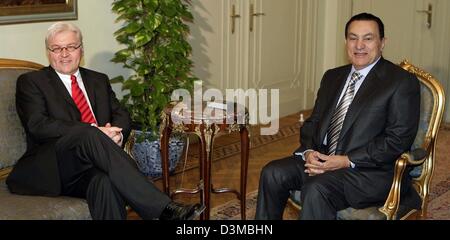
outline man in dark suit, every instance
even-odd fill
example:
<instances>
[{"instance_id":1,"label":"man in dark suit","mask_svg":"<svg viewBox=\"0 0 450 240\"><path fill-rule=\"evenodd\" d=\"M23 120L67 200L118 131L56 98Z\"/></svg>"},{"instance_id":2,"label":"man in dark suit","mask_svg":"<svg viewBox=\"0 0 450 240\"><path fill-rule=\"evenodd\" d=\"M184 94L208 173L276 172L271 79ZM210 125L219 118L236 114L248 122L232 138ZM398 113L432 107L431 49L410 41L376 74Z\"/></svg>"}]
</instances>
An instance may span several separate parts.
<instances>
[{"instance_id":1,"label":"man in dark suit","mask_svg":"<svg viewBox=\"0 0 450 240\"><path fill-rule=\"evenodd\" d=\"M392 182L395 160L405 151L410 149L418 129L420 98L419 82L415 76L383 58L382 53L385 43L383 22L377 17L367 13L362 13L351 18L345 27L346 49L351 64L327 71L323 76L312 113L301 128L300 141L301 145L292 156L269 163L263 168L260 180L256 219L281 219L283 211L291 190L301 190L302 209L300 213L300 219L336 219L337 211L350 207L359 208L383 204L388 194ZM419 205L419 198L406 178L402 194L408 194L415 208Z\"/></svg>"},{"instance_id":2,"label":"man in dark suit","mask_svg":"<svg viewBox=\"0 0 450 240\"><path fill-rule=\"evenodd\" d=\"M63 195L77 197L86 199L93 219L127 219L126 205L131 206L143 219L191 219L199 214L199 205L185 205L171 201L169 197L160 191L139 172L133 160L121 148L130 133L130 117L128 112L120 106L105 74L79 67L83 54L82 32L74 24L58 22L52 25L48 30L45 43L50 66L37 71L21 75L17 81L16 100L17 111L27 136L27 151L18 162L7 179L7 183L11 192L21 194L54 196Z\"/></svg>"}]
</instances>

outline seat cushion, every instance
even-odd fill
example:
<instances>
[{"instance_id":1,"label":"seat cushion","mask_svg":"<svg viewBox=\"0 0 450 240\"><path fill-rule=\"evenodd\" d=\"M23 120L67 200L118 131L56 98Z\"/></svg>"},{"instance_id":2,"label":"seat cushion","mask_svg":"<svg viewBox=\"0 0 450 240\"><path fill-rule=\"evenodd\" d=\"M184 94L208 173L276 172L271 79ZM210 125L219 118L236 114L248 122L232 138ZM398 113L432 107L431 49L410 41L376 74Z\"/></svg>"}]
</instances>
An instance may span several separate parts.
<instances>
[{"instance_id":1,"label":"seat cushion","mask_svg":"<svg viewBox=\"0 0 450 240\"><path fill-rule=\"evenodd\" d=\"M337 212L337 219L340 220L381 220L386 219L385 215L378 211L378 207L372 207L364 209L358 209L350 208L350 207L343 210ZM300 206L301 206L301 191L291 191L290 194L290 199L296 204Z\"/></svg>"},{"instance_id":2,"label":"seat cushion","mask_svg":"<svg viewBox=\"0 0 450 240\"><path fill-rule=\"evenodd\" d=\"M386 220L386 216L377 209L380 207L370 207L362 209L357 209L349 207L345 209L338 211L336 216L337 220ZM290 198L296 205L301 206L301 191L290 191ZM404 205L400 205L397 213L396 220L404 216L413 209Z\"/></svg>"},{"instance_id":3,"label":"seat cushion","mask_svg":"<svg viewBox=\"0 0 450 240\"><path fill-rule=\"evenodd\" d=\"M386 216L378 210L378 207L371 207L363 209L355 209L350 207L343 210L337 212L337 219L340 220L386 220Z\"/></svg>"},{"instance_id":4,"label":"seat cushion","mask_svg":"<svg viewBox=\"0 0 450 240\"><path fill-rule=\"evenodd\" d=\"M82 199L67 197L54 197L32 196L19 195L10 193L4 180L0 180L0 219L3 220L87 220L91 219L90 213L86 201Z\"/></svg>"}]
</instances>

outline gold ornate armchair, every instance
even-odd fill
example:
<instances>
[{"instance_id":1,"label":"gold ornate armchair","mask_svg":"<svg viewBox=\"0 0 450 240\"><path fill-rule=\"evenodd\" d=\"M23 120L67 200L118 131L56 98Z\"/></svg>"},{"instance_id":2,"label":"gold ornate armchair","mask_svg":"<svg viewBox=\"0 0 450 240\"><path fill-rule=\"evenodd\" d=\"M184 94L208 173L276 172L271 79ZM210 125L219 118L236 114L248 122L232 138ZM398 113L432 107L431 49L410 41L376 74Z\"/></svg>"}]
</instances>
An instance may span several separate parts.
<instances>
[{"instance_id":1,"label":"gold ornate armchair","mask_svg":"<svg viewBox=\"0 0 450 240\"><path fill-rule=\"evenodd\" d=\"M416 75L420 82L421 90L420 120L419 125L419 129L410 152L403 153L396 161L394 179L388 196L384 205L360 209L349 208L339 211L337 215L337 219L348 220L369 220L420 219L426 217L427 205L427 201L430 189L430 184L433 174L435 166L435 145L438 132L444 111L445 97L443 89L441 85L433 76L404 60L400 65L404 69ZM414 167L410 173L413 184L422 199L421 209L409 209L401 204L400 199L401 180L407 167ZM289 201L296 208L300 209L300 191L292 191Z\"/></svg>"}]
</instances>

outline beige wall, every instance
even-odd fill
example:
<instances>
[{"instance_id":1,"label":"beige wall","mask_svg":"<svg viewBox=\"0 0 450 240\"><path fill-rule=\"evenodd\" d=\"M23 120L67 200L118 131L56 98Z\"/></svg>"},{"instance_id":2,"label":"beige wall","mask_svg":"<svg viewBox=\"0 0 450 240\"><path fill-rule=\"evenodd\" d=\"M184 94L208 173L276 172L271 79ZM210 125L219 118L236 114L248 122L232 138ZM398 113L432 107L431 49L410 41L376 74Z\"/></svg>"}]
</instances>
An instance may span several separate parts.
<instances>
[{"instance_id":1,"label":"beige wall","mask_svg":"<svg viewBox=\"0 0 450 240\"><path fill-rule=\"evenodd\" d=\"M114 52L120 49L112 34L121 26L115 23L116 15L110 11L113 0L78 0L78 20L72 21L83 30L85 54L83 66L95 70L108 74L110 78L120 75L129 75L129 71L125 69L121 65L110 62ZM308 104L303 107L310 108L313 101L323 73L326 69L344 64L342 28L350 13L351 0L302 0L316 13L311 15L314 19L306 22L314 22L319 26L315 30L314 38L310 39L317 46L314 56L308 62L314 62L313 67L308 73L306 79L310 79L316 84L312 84ZM0 25L0 58L10 58L27 60L46 65L48 64L45 54L44 38L47 28L54 22L41 22L21 24ZM200 32L191 26L193 35L190 39L194 52L194 73L203 80L215 79L214 70L220 62L211 62L211 56L203 56L205 52L204 39L209 32ZM199 14L194 23L203 26L208 23L208 14ZM205 2L201 0L192 2L195 4L209 4L209 0ZM121 96L120 86L113 86L116 93ZM197 10L203 11L204 6L200 5ZM216 22L209 27L217 28ZM208 48L215 49L212 45Z\"/></svg>"},{"instance_id":2,"label":"beige wall","mask_svg":"<svg viewBox=\"0 0 450 240\"><path fill-rule=\"evenodd\" d=\"M122 68L122 65L109 62L113 55L120 47L112 34L121 26L115 23L116 14L112 13L111 8L111 4L114 0L78 0L78 20L72 22L79 26L83 32L85 53L83 65L85 67L108 74L110 78L120 75L128 75L128 71ZM13 24L9 25L0 25L0 58L9 58L27 60L47 65L48 61L45 54L44 38L47 28L54 22L41 22L39 23ZM117 86L113 86L116 93L120 94L120 88Z\"/></svg>"}]
</instances>

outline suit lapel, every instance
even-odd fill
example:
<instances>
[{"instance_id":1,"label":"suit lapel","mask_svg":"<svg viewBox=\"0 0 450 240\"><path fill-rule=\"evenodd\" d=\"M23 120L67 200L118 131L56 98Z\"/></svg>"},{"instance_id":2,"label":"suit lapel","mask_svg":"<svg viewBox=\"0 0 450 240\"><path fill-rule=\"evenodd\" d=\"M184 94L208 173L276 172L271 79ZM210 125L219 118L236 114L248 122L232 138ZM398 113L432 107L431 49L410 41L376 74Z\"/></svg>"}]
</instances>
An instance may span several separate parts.
<instances>
[{"instance_id":1,"label":"suit lapel","mask_svg":"<svg viewBox=\"0 0 450 240\"><path fill-rule=\"evenodd\" d=\"M339 74L341 75L336 76L336 79L331 81L332 85L328 88L332 90L327 94L329 96L327 106L326 104L325 109L331 109L328 111L326 111L324 115L320 124L320 142L324 142L323 141L327 132L330 122L333 114L338 103L339 97L345 85L347 78L350 73L351 69L351 65L349 65L346 69Z\"/></svg>"},{"instance_id":2,"label":"suit lapel","mask_svg":"<svg viewBox=\"0 0 450 240\"><path fill-rule=\"evenodd\" d=\"M89 101L91 105L94 112L94 114L97 118L96 104L95 97L95 88L94 84L93 79L89 79L89 74L82 68L80 68L80 71L81 77L87 93L88 95Z\"/></svg>"},{"instance_id":3,"label":"suit lapel","mask_svg":"<svg viewBox=\"0 0 450 240\"><path fill-rule=\"evenodd\" d=\"M56 93L60 95L66 102L77 110L78 110L71 96L64 85L62 81L57 74L53 68L49 67L48 66L47 71L49 85L54 87Z\"/></svg>"},{"instance_id":4,"label":"suit lapel","mask_svg":"<svg viewBox=\"0 0 450 240\"><path fill-rule=\"evenodd\" d=\"M383 71L384 60L380 59L379 61L369 73L358 91L355 96L347 112L341 131L339 141L343 138L354 122L357 118L361 111L367 103L371 100L371 96L381 87L380 83L380 79L378 78L378 74Z\"/></svg>"}]
</instances>

